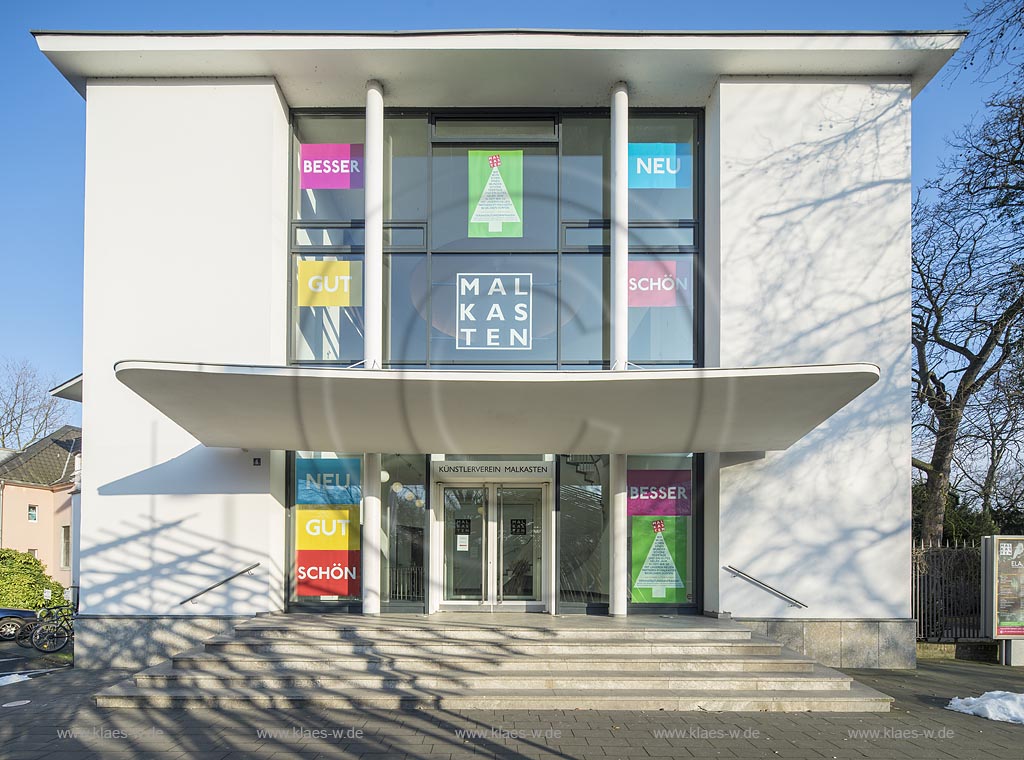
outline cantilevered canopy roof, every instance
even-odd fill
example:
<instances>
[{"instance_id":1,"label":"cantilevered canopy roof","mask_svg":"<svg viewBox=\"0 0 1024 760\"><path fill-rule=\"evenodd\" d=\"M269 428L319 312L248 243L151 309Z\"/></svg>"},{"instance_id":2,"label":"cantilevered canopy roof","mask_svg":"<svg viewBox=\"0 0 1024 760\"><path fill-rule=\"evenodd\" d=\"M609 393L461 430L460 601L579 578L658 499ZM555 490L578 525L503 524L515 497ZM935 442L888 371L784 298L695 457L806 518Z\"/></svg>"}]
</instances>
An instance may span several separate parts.
<instances>
[{"instance_id":1,"label":"cantilevered canopy roof","mask_svg":"<svg viewBox=\"0 0 1024 760\"><path fill-rule=\"evenodd\" d=\"M82 402L83 398L83 374L79 375L68 380L49 390L50 395L63 399L78 402Z\"/></svg>"},{"instance_id":2,"label":"cantilevered canopy roof","mask_svg":"<svg viewBox=\"0 0 1024 760\"><path fill-rule=\"evenodd\" d=\"M817 76L870 77L909 81L915 94L936 74L964 40L964 32L758 32L527 30L508 29L386 32L34 32L40 49L84 96L87 80L117 78L274 77L291 108L364 104L366 79L378 79L384 83L386 104L393 107L571 107L608 105L610 84L622 79L630 82L632 106L704 105L719 76Z\"/></svg>"},{"instance_id":3,"label":"cantilevered canopy roof","mask_svg":"<svg viewBox=\"0 0 1024 760\"><path fill-rule=\"evenodd\" d=\"M781 450L789 447L876 382L880 370L868 363L760 368L569 372L411 371L220 365L125 361L115 365L117 378L207 446L317 451L476 454L516 454L542 452L650 453L683 451L722 452Z\"/></svg>"}]
</instances>

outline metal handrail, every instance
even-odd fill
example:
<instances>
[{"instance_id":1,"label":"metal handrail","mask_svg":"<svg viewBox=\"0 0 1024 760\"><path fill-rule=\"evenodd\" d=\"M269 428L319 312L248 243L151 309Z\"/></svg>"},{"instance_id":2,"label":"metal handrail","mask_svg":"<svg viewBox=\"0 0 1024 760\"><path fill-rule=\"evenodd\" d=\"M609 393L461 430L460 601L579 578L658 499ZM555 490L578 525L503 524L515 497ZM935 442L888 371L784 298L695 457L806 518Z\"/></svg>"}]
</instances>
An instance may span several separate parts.
<instances>
[{"instance_id":1,"label":"metal handrail","mask_svg":"<svg viewBox=\"0 0 1024 760\"><path fill-rule=\"evenodd\" d=\"M182 605L188 602L196 603L195 600L204 594L226 583L243 574L252 574L252 570L259 566L261 562L257 562L229 576L186 599L182 600L179 604Z\"/></svg>"},{"instance_id":2,"label":"metal handrail","mask_svg":"<svg viewBox=\"0 0 1024 760\"><path fill-rule=\"evenodd\" d=\"M730 565L724 565L723 569L750 582L788 602L792 607L805 608L809 606L771 586Z\"/></svg>"}]
</instances>

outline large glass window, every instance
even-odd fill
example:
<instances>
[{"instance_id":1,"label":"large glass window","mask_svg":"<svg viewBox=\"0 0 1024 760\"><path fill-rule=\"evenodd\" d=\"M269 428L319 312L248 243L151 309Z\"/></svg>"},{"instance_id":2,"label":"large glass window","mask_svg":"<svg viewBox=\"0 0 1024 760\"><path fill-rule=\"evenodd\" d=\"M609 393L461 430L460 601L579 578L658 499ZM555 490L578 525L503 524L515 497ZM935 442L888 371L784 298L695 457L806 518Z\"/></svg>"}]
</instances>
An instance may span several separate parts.
<instances>
[{"instance_id":1,"label":"large glass window","mask_svg":"<svg viewBox=\"0 0 1024 760\"><path fill-rule=\"evenodd\" d=\"M667 454L663 455L630 455L627 460L627 512L629 523L629 586L630 602L635 605L665 605L684 606L696 604L695 508L693 455L689 454Z\"/></svg>"},{"instance_id":2,"label":"large glass window","mask_svg":"<svg viewBox=\"0 0 1024 760\"><path fill-rule=\"evenodd\" d=\"M698 233L697 219L698 121L693 116L639 114L631 114L629 122L628 173L629 197L629 360L641 366L663 364L688 365L696 362L697 335L694 318L696 311L696 264Z\"/></svg>"},{"instance_id":3,"label":"large glass window","mask_svg":"<svg viewBox=\"0 0 1024 760\"><path fill-rule=\"evenodd\" d=\"M558 529L559 543L559 605L564 611L608 604L609 588L609 561L608 542L609 538L608 479L608 457L595 455L570 455L559 457Z\"/></svg>"},{"instance_id":4,"label":"large glass window","mask_svg":"<svg viewBox=\"0 0 1024 760\"><path fill-rule=\"evenodd\" d=\"M521 366L601 366L607 351L607 256L602 254L505 254L392 254L386 257L385 280L387 355L392 366L516 365Z\"/></svg>"},{"instance_id":5,"label":"large glass window","mask_svg":"<svg viewBox=\"0 0 1024 760\"><path fill-rule=\"evenodd\" d=\"M362 360L364 351L363 256L356 254L332 255L295 255L292 259L292 301L294 333L292 355L294 360L305 362L334 362L352 364Z\"/></svg>"},{"instance_id":6,"label":"large glass window","mask_svg":"<svg viewBox=\"0 0 1024 760\"><path fill-rule=\"evenodd\" d=\"M430 232L433 252L464 251L557 250L558 245L558 165L557 146L499 143L466 146L434 143L432 161Z\"/></svg>"},{"instance_id":7,"label":"large glass window","mask_svg":"<svg viewBox=\"0 0 1024 760\"><path fill-rule=\"evenodd\" d=\"M391 366L425 366L427 362L428 320L430 305L428 282L428 255L411 253L386 255L384 261L384 354Z\"/></svg>"},{"instance_id":8,"label":"large glass window","mask_svg":"<svg viewBox=\"0 0 1024 760\"><path fill-rule=\"evenodd\" d=\"M381 600L393 608L403 607L422 608L425 597L425 579L426 532L428 509L427 457L423 455L383 454L382 459L382 513Z\"/></svg>"},{"instance_id":9,"label":"large glass window","mask_svg":"<svg viewBox=\"0 0 1024 760\"><path fill-rule=\"evenodd\" d=\"M551 254L437 255L431 258L431 323L430 358L432 363L555 363L557 356L557 256Z\"/></svg>"},{"instance_id":10,"label":"large glass window","mask_svg":"<svg viewBox=\"0 0 1024 760\"><path fill-rule=\"evenodd\" d=\"M610 214L610 187L608 174L610 163L610 123L608 117L567 117L562 120L561 186L560 190L561 216L563 222L601 220L609 219Z\"/></svg>"},{"instance_id":11,"label":"large glass window","mask_svg":"<svg viewBox=\"0 0 1024 760\"><path fill-rule=\"evenodd\" d=\"M385 162L384 185L384 223L396 220L411 222L425 222L428 216L430 199L429 168L429 126L425 116L394 115L384 119L384 154ZM425 240L414 245L425 245ZM396 240L394 244L401 245L401 241Z\"/></svg>"},{"instance_id":12,"label":"large glass window","mask_svg":"<svg viewBox=\"0 0 1024 760\"><path fill-rule=\"evenodd\" d=\"M695 255L631 251L629 259L628 309L629 319L629 352L631 361L644 365L659 363L688 363L694 361L694 301Z\"/></svg>"},{"instance_id":13,"label":"large glass window","mask_svg":"<svg viewBox=\"0 0 1024 760\"><path fill-rule=\"evenodd\" d=\"M354 364L362 360L364 353L363 299L364 195L364 120L360 115L298 114L293 117L293 220L291 226L291 305L292 315L291 358L297 362Z\"/></svg>"},{"instance_id":14,"label":"large glass window","mask_svg":"<svg viewBox=\"0 0 1024 760\"><path fill-rule=\"evenodd\" d=\"M695 159L696 119L692 117L647 115L635 112L629 118L629 224L670 220L694 220L696 216L696 179L697 163Z\"/></svg>"},{"instance_id":15,"label":"large glass window","mask_svg":"<svg viewBox=\"0 0 1024 760\"><path fill-rule=\"evenodd\" d=\"M291 530L293 551L291 601L310 603L360 600L362 584L361 537L362 459L358 456L349 456L328 452L300 452L296 452L292 463Z\"/></svg>"},{"instance_id":16,"label":"large glass window","mask_svg":"<svg viewBox=\"0 0 1024 760\"><path fill-rule=\"evenodd\" d=\"M607 112L564 112L555 116L531 115L498 118L388 111L384 128L384 363L392 367L559 368L591 369L609 366L609 216L610 126ZM363 359L363 254L364 242L362 156L365 124L360 113L298 113L294 117L292 256L292 359L297 362L355 364ZM638 366L686 366L698 363L699 262L698 171L701 122L696 115L634 111L630 115L629 359Z\"/></svg>"},{"instance_id":17,"label":"large glass window","mask_svg":"<svg viewBox=\"0 0 1024 760\"><path fill-rule=\"evenodd\" d=\"M609 282L609 256L604 254L573 254L561 256L559 325L560 333L560 358L562 366L573 365L588 366L592 369L599 369L603 359L609 355L608 312L608 297L605 284Z\"/></svg>"},{"instance_id":18,"label":"large glass window","mask_svg":"<svg viewBox=\"0 0 1024 760\"><path fill-rule=\"evenodd\" d=\"M365 135L365 122L361 116L314 115L296 115L293 120L293 171L296 180L293 184L293 213L297 220L364 220L363 154Z\"/></svg>"}]
</instances>

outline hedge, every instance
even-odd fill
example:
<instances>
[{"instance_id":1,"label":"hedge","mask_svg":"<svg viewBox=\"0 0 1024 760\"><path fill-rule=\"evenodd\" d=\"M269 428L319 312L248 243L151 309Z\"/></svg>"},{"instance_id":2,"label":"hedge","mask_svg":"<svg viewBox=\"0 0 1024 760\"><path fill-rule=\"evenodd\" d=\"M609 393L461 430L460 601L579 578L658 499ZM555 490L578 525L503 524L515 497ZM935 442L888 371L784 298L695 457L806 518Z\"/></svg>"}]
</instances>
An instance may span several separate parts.
<instances>
[{"instance_id":1,"label":"hedge","mask_svg":"<svg viewBox=\"0 0 1024 760\"><path fill-rule=\"evenodd\" d=\"M0 607L7 607L31 609L57 605L63 602L64 587L47 575L45 565L29 553L10 549L0 549ZM48 587L52 593L50 601L45 600L43 592Z\"/></svg>"}]
</instances>

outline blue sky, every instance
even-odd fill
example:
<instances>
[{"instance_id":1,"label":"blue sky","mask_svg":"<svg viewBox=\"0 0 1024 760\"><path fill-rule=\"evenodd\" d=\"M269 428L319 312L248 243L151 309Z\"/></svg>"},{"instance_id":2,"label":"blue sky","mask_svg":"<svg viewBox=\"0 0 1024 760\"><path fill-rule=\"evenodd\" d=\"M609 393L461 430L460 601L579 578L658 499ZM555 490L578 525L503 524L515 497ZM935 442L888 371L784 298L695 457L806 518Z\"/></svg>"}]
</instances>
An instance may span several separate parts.
<instances>
[{"instance_id":1,"label":"blue sky","mask_svg":"<svg viewBox=\"0 0 1024 760\"><path fill-rule=\"evenodd\" d=\"M863 0L851 3L717 0L713 2L604 2L600 0L518 0L506 3L453 0L393 0L385 4L337 0L124 0L0 0L0 103L4 103L0 127L0 273L5 285L0 309L0 358L29 359L46 375L62 381L81 370L81 297L85 103L38 51L29 29L185 30L216 29L423 29L484 27L670 29L963 29L966 12L962 0ZM966 76L950 77L946 68L913 103L913 155L915 184L932 175L945 149L945 139L980 110L986 89Z\"/></svg>"}]
</instances>

